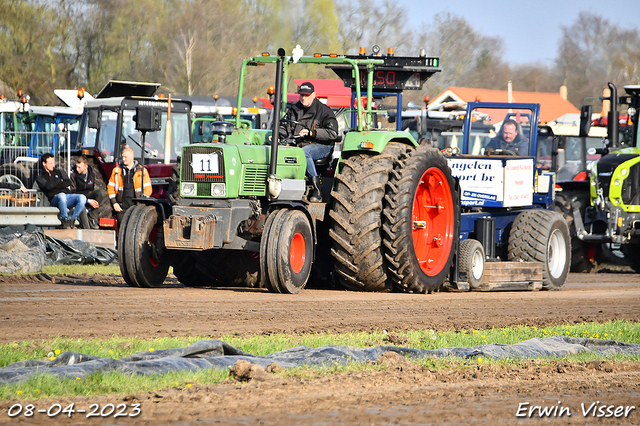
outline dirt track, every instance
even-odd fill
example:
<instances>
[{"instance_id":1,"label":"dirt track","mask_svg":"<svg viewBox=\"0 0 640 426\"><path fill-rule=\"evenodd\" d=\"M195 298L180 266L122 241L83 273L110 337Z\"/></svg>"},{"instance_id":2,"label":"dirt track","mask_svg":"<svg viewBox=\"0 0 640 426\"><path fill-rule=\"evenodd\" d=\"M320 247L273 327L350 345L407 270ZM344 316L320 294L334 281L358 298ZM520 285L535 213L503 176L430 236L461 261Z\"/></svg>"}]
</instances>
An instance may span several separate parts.
<instances>
[{"instance_id":1,"label":"dirt track","mask_svg":"<svg viewBox=\"0 0 640 426\"><path fill-rule=\"evenodd\" d=\"M640 317L640 275L617 273L613 274L571 274L565 289L559 292L439 293L430 295L370 294L331 290L306 290L298 295L275 295L262 290L221 288L213 289L184 288L173 281L163 289L136 289L126 287L119 277L55 277L56 282L0 277L0 343L57 336L82 337L137 336L143 338L167 336L196 335L218 338L224 334L251 334L367 331L377 329L396 331L407 329L478 329L521 324L542 325L623 319L638 321ZM275 379L208 387L173 388L154 394L135 395L142 403L142 414L136 422L155 425L159 420L189 423L257 424L467 424L471 422L489 424L537 424L540 420L515 417L519 403L529 402L533 405L556 406L559 400L574 413L552 422L558 424L640 424L640 414L633 409L627 417L608 419L583 417L580 404L600 401L607 404L640 406L640 365L635 363L608 365L565 365L543 366L531 361L515 371L483 366L469 371L432 372L403 364L394 364L385 372L357 373L303 381ZM103 398L75 399L76 404L122 403L123 395ZM20 424L5 414L10 402L0 402L0 423ZM129 424L133 419L117 419Z\"/></svg>"}]
</instances>

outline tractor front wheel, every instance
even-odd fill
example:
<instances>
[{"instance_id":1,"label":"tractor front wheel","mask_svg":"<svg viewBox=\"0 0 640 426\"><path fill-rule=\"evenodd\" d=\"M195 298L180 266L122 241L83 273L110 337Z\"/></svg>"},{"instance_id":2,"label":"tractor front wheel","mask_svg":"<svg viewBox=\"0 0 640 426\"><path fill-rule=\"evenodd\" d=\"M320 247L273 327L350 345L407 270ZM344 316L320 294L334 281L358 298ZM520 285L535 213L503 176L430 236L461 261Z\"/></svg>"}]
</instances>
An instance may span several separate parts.
<instances>
[{"instance_id":1,"label":"tractor front wheel","mask_svg":"<svg viewBox=\"0 0 640 426\"><path fill-rule=\"evenodd\" d=\"M124 217L121 227L121 237L119 241L119 253L123 252L124 256L119 256L119 261L124 260L120 267L126 282L129 286L150 288L149 287L161 287L167 276L170 264L164 245L162 225L158 220L157 210L154 206L136 205L129 208L133 211Z\"/></svg>"},{"instance_id":2,"label":"tractor front wheel","mask_svg":"<svg viewBox=\"0 0 640 426\"><path fill-rule=\"evenodd\" d=\"M269 224L269 228L263 238L267 239L264 252L261 252L261 258L266 257L266 271L268 275L269 289L275 292L293 294L299 293L305 286L308 280L313 260L313 237L311 225L307 217L303 212L296 210L281 209L275 213L275 217Z\"/></svg>"}]
</instances>

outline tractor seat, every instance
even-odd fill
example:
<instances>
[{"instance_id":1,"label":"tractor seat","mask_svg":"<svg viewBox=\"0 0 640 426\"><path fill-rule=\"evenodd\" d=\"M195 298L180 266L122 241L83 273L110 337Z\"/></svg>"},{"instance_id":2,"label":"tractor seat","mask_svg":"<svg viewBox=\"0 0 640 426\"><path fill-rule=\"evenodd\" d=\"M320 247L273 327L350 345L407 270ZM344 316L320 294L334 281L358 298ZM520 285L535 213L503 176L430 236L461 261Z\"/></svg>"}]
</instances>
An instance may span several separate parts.
<instances>
[{"instance_id":1,"label":"tractor seat","mask_svg":"<svg viewBox=\"0 0 640 426\"><path fill-rule=\"evenodd\" d=\"M315 166L323 166L329 164L331 159L332 159L332 154L329 155L323 158L315 160L314 161Z\"/></svg>"}]
</instances>

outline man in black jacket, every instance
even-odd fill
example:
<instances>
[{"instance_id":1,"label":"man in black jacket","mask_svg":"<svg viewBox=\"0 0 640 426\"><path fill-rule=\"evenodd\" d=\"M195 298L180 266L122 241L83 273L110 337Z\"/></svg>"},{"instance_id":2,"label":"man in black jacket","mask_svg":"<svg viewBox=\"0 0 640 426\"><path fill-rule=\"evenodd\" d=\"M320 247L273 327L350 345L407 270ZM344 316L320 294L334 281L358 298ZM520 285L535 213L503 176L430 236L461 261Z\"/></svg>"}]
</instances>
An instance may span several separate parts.
<instances>
[{"instance_id":1,"label":"man in black jacket","mask_svg":"<svg viewBox=\"0 0 640 426\"><path fill-rule=\"evenodd\" d=\"M81 213L80 220L82 227L86 229L90 228L94 229L98 229L100 213L99 207L107 202L107 196L106 191L95 186L96 177L95 172L92 167L88 164L88 159L85 155L81 155L78 159L75 167L71 172L70 178L72 183L71 188L72 192L84 195L87 199L86 210ZM110 206L104 206L109 208L110 211ZM88 215L84 214L88 211Z\"/></svg>"},{"instance_id":2,"label":"man in black jacket","mask_svg":"<svg viewBox=\"0 0 640 426\"><path fill-rule=\"evenodd\" d=\"M312 181L313 189L309 197L309 202L322 202L322 192L321 181L314 164L314 160L325 158L332 154L335 141L338 137L338 125L335 115L331 109L316 98L314 86L309 82L305 82L300 85L298 93L300 97L299 101L292 105L285 115L280 128L280 134L284 137L298 137L302 139L297 145L302 147L307 161L306 171ZM290 119L300 124L290 123Z\"/></svg>"},{"instance_id":3,"label":"man in black jacket","mask_svg":"<svg viewBox=\"0 0 640 426\"><path fill-rule=\"evenodd\" d=\"M60 211L60 218L63 228L72 228L76 219L78 219L85 205L87 200L85 196L80 194L72 194L70 189L71 181L63 171L55 167L55 160L53 154L47 153L41 157L42 166L44 170L36 179L39 188L48 198L52 206L57 207ZM71 217L68 216L68 207L75 207Z\"/></svg>"}]
</instances>

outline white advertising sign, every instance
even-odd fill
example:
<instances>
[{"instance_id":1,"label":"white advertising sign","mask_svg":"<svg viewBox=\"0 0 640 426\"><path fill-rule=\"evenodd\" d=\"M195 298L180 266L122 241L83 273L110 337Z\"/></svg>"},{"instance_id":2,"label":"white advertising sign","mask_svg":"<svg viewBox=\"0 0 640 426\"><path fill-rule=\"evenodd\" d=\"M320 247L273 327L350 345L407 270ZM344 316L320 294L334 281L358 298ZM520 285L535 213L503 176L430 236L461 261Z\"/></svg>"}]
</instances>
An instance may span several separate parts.
<instances>
[{"instance_id":1,"label":"white advertising sign","mask_svg":"<svg viewBox=\"0 0 640 426\"><path fill-rule=\"evenodd\" d=\"M504 171L504 207L525 206L532 205L533 195L534 163L532 158L520 159L506 160Z\"/></svg>"},{"instance_id":2,"label":"white advertising sign","mask_svg":"<svg viewBox=\"0 0 640 426\"><path fill-rule=\"evenodd\" d=\"M452 171L453 176L459 179L461 190L461 202L463 206L501 206L503 199L503 169L502 160L498 159L454 158L448 158L448 163Z\"/></svg>"}]
</instances>

